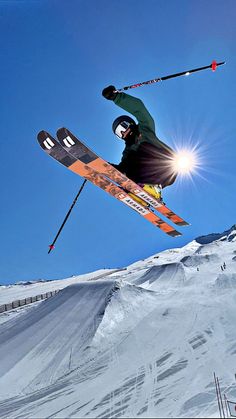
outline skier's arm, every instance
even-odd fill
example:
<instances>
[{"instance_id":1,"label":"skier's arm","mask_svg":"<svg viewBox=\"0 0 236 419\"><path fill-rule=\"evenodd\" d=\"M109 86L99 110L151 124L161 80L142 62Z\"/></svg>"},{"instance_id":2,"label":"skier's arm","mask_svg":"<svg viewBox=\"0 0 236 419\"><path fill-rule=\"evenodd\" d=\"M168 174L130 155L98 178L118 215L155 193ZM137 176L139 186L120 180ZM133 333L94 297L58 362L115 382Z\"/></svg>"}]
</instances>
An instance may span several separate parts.
<instances>
[{"instance_id":1,"label":"skier's arm","mask_svg":"<svg viewBox=\"0 0 236 419\"><path fill-rule=\"evenodd\" d=\"M142 131L142 128L152 130L155 134L155 124L153 119L141 100L125 93L121 93L115 92L116 87L111 85L102 90L102 94L106 99L114 101L115 104L130 113L135 116L138 121L140 130Z\"/></svg>"},{"instance_id":2,"label":"skier's arm","mask_svg":"<svg viewBox=\"0 0 236 419\"><path fill-rule=\"evenodd\" d=\"M114 99L115 100L113 100L116 105L120 107L134 116L135 116L138 121L140 129L142 130L142 128L147 128L154 132L155 132L155 125L154 120L141 100L125 93L118 93Z\"/></svg>"}]
</instances>

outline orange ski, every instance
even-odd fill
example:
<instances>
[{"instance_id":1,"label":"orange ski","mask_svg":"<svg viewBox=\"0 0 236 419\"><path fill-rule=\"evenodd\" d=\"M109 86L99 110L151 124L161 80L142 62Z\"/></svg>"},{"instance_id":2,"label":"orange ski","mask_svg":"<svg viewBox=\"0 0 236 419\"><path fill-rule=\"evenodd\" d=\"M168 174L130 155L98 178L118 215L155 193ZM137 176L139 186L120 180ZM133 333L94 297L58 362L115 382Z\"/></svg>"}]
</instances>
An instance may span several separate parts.
<instances>
[{"instance_id":1,"label":"orange ski","mask_svg":"<svg viewBox=\"0 0 236 419\"><path fill-rule=\"evenodd\" d=\"M61 144L56 140L46 131L40 131L37 138L40 145L45 152L70 170L90 181L117 199L133 209L154 225L170 236L174 237L182 235L180 233L150 210L150 209L139 204L133 199L124 190L107 178L105 174L98 172L91 167L89 163L89 157L84 156L84 161L77 159L64 149Z\"/></svg>"},{"instance_id":2,"label":"orange ski","mask_svg":"<svg viewBox=\"0 0 236 419\"><path fill-rule=\"evenodd\" d=\"M163 203L158 201L145 191L138 185L111 165L97 155L91 150L66 128L60 128L57 132L57 136L60 143L64 148L66 150L76 158L84 163L89 167L106 176L106 177L114 182L125 190L130 192L149 204L151 206L178 226L186 226L190 224L184 220L167 207Z\"/></svg>"}]
</instances>

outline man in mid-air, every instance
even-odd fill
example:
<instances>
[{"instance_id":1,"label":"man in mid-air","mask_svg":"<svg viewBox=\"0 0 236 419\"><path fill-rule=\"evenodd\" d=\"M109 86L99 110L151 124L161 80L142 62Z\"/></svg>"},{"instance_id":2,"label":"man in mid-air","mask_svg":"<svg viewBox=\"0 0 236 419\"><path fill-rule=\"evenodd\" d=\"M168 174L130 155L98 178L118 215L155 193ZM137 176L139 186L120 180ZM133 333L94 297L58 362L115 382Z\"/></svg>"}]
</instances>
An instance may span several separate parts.
<instances>
[{"instance_id":1,"label":"man in mid-air","mask_svg":"<svg viewBox=\"0 0 236 419\"><path fill-rule=\"evenodd\" d=\"M113 131L117 137L125 142L125 146L120 164L112 164L114 167L138 184L147 192L160 201L162 200L162 189L174 183L177 176L172 164L175 154L173 150L159 139L155 133L155 124L153 119L141 100L125 93L117 92L115 86L111 85L103 89L102 94L106 99L114 101L115 104L131 114L137 119L138 124L129 115L122 115L115 119L112 126Z\"/></svg>"}]
</instances>

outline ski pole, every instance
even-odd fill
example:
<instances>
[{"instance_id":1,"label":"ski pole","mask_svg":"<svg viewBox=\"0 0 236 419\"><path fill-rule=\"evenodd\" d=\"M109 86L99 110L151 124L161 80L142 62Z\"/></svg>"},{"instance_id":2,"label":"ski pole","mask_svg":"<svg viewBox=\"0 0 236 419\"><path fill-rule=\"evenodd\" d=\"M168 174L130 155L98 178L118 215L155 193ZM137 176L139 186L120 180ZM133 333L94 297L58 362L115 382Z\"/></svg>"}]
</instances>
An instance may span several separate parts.
<instances>
[{"instance_id":1,"label":"ski pole","mask_svg":"<svg viewBox=\"0 0 236 419\"><path fill-rule=\"evenodd\" d=\"M193 73L212 68L212 71L215 71L217 67L225 64L225 60L224 62L217 63L214 59L211 64L207 66L202 67L189 70L182 72L169 75L157 78L139 83L138 83L121 88L114 91L114 93L122 92L122 91L135 88L140 87L144 85L151 84L166 80L177 77L183 76L187 76Z\"/></svg>"},{"instance_id":2,"label":"ski pole","mask_svg":"<svg viewBox=\"0 0 236 419\"><path fill-rule=\"evenodd\" d=\"M84 187L87 180L85 179L82 185L79 190L79 191L74 199L72 204L61 226L58 231L58 232L53 241L52 244L49 245L49 249L48 254L53 250L55 246L54 246L56 241L58 238L69 216L74 206L75 205L78 198Z\"/></svg>"}]
</instances>

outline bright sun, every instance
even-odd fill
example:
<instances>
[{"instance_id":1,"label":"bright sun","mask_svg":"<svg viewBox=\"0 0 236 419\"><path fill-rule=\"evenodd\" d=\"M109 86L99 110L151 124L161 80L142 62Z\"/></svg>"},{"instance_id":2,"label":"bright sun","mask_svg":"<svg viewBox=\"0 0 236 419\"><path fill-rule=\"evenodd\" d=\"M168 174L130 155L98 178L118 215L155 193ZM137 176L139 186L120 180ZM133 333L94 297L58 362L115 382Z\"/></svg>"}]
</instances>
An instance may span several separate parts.
<instances>
[{"instance_id":1,"label":"bright sun","mask_svg":"<svg viewBox=\"0 0 236 419\"><path fill-rule=\"evenodd\" d=\"M194 171L197 165L197 158L195 153L191 150L181 150L176 153L172 163L175 171L176 172L180 174L189 174Z\"/></svg>"}]
</instances>

